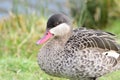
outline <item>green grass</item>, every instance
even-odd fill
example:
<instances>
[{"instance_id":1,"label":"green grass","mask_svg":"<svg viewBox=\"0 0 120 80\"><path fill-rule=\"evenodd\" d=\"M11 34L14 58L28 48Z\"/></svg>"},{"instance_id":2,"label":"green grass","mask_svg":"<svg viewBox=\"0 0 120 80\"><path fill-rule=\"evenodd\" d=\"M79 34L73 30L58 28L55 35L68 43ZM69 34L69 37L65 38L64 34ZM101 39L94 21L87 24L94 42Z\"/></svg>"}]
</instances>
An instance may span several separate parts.
<instances>
[{"instance_id":1,"label":"green grass","mask_svg":"<svg viewBox=\"0 0 120 80\"><path fill-rule=\"evenodd\" d=\"M37 60L35 59L31 59L24 57L18 57L20 58L13 56L9 56L5 57L2 57L0 60L0 66L1 64L0 69L0 80L68 80L66 79L62 79L50 76L46 74L42 71L40 69L37 63ZM111 74L109 74L105 76L100 78L100 80L120 80L120 76L118 75L120 75L120 71L116 71L118 72L114 72Z\"/></svg>"},{"instance_id":2,"label":"green grass","mask_svg":"<svg viewBox=\"0 0 120 80\"><path fill-rule=\"evenodd\" d=\"M0 67L0 80L50 80L52 79L57 80L55 79L60 80L57 78L53 78L41 71L37 63L37 60L35 59L30 59L23 57L19 57L21 58L10 56L6 56L8 57L3 57L0 61L1 66Z\"/></svg>"},{"instance_id":3,"label":"green grass","mask_svg":"<svg viewBox=\"0 0 120 80\"><path fill-rule=\"evenodd\" d=\"M0 80L65 80L67 79L63 79L50 76L46 74L42 71L40 69L37 63L37 54L41 46L36 46L36 41L42 36L45 29L46 23L46 19L42 17L37 17L37 16L33 14L33 15L24 16L20 15L16 16L17 15L11 15L10 18L1 20L0 23ZM106 31L112 32L116 34L120 34L120 27L119 29L120 24L119 21L112 22L109 28L106 28ZM120 80L120 71L116 72L112 72L114 73L106 75L105 76L100 78L100 80ZM115 26L117 27L112 27Z\"/></svg>"},{"instance_id":4,"label":"green grass","mask_svg":"<svg viewBox=\"0 0 120 80\"><path fill-rule=\"evenodd\" d=\"M105 31L106 31L116 34L116 36L120 36L120 19L113 21L109 24L108 24L106 29L105 27Z\"/></svg>"},{"instance_id":5,"label":"green grass","mask_svg":"<svg viewBox=\"0 0 120 80\"><path fill-rule=\"evenodd\" d=\"M113 72L104 76L99 79L101 80L120 80L120 71L116 71L114 72Z\"/></svg>"}]
</instances>

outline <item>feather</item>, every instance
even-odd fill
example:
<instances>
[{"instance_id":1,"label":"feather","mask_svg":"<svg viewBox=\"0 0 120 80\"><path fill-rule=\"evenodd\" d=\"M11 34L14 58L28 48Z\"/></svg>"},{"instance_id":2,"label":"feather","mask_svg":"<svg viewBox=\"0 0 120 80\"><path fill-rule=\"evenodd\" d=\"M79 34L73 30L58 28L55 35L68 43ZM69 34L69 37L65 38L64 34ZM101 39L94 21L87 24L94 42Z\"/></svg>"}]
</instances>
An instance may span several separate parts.
<instances>
[{"instance_id":1,"label":"feather","mask_svg":"<svg viewBox=\"0 0 120 80\"><path fill-rule=\"evenodd\" d=\"M79 45L79 49L82 49L91 47L95 48L99 48L107 50L111 50L120 51L120 46L116 41L114 38L115 38L115 35L111 33L107 32L105 32L98 30L89 29L83 28L78 28L80 29L75 29L73 32L73 34L69 39L66 44L66 45L70 43L73 43L69 46L74 46L72 45L76 46L74 45Z\"/></svg>"}]
</instances>

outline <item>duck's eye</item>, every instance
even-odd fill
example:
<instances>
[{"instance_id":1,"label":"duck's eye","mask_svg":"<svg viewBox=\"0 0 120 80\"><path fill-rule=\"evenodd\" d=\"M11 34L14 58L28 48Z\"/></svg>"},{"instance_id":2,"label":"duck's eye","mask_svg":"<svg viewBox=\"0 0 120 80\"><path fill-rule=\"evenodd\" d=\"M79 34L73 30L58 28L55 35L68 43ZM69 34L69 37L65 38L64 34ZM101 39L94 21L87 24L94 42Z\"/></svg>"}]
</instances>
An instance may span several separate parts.
<instances>
[{"instance_id":1,"label":"duck's eye","mask_svg":"<svg viewBox=\"0 0 120 80\"><path fill-rule=\"evenodd\" d=\"M108 55L108 53L105 53L105 55Z\"/></svg>"}]
</instances>

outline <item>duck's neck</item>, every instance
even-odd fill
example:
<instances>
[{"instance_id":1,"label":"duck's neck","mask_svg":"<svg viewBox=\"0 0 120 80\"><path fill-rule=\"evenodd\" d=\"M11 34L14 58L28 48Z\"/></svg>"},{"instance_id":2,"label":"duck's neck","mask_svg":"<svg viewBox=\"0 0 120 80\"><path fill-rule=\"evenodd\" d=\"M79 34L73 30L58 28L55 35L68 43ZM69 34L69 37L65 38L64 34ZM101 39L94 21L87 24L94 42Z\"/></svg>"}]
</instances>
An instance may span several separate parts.
<instances>
[{"instance_id":1,"label":"duck's neck","mask_svg":"<svg viewBox=\"0 0 120 80\"><path fill-rule=\"evenodd\" d=\"M68 34L63 36L57 37L55 37L48 41L45 45L47 47L48 46L52 46L48 48L59 47L63 48L68 40L71 34L71 33Z\"/></svg>"},{"instance_id":2,"label":"duck's neck","mask_svg":"<svg viewBox=\"0 0 120 80\"><path fill-rule=\"evenodd\" d=\"M54 37L54 41L61 45L65 45L65 44L68 40L70 37L71 33L68 34L63 36L58 37Z\"/></svg>"}]
</instances>

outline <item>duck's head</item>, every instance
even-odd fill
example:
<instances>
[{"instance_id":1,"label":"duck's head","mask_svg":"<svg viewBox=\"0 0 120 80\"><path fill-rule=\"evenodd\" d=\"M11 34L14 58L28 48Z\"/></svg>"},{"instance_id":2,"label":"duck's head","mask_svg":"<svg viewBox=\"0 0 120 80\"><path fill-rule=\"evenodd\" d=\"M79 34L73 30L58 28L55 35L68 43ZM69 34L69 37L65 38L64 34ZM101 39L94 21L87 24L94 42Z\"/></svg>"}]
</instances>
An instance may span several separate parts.
<instances>
[{"instance_id":1,"label":"duck's head","mask_svg":"<svg viewBox=\"0 0 120 80\"><path fill-rule=\"evenodd\" d=\"M71 31L72 30L71 26L71 22L68 17L62 14L55 14L53 15L49 18L47 23L46 32L43 38L37 41L37 44L42 44L48 40L53 37L64 37L64 35L69 34Z\"/></svg>"}]
</instances>

